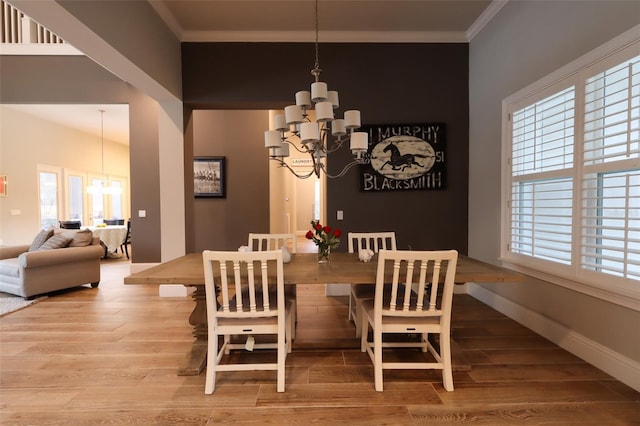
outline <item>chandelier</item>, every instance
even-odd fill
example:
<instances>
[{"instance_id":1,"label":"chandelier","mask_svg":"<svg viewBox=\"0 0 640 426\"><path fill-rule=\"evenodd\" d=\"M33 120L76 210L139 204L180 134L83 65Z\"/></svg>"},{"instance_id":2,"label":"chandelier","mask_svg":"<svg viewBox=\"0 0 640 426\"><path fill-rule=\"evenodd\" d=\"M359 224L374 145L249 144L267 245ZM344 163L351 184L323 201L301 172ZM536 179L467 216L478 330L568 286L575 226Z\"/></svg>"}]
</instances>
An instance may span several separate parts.
<instances>
[{"instance_id":1,"label":"chandelier","mask_svg":"<svg viewBox=\"0 0 640 426\"><path fill-rule=\"evenodd\" d=\"M319 64L318 31L318 0L315 0L315 64L310 73L315 77L310 91L298 91L295 95L296 104L285 107L284 114L274 115L274 129L265 131L265 146L269 151L270 159L276 161L281 167L285 167L298 178L305 179L313 175L320 177L321 172L331 179L343 176L355 165L367 163L366 153L368 146L368 133L354 131L361 126L360 110L348 110L344 112L344 118L334 118L334 112L339 106L338 92L328 90L327 83L320 81L321 70ZM349 163L336 175L329 175L324 161L329 154L339 150L348 140L354 159ZM312 170L307 173L296 172L285 160L290 154L290 147L309 156ZM315 122L309 115L310 110L315 110Z\"/></svg>"}]
</instances>

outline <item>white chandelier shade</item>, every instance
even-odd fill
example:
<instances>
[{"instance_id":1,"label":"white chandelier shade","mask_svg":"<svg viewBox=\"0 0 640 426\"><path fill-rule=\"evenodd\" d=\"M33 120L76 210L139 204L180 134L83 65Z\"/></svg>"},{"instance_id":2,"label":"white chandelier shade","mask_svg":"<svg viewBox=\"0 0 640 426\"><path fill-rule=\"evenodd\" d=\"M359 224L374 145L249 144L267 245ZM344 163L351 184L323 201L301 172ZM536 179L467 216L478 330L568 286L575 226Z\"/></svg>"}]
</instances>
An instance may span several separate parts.
<instances>
[{"instance_id":1,"label":"white chandelier shade","mask_svg":"<svg viewBox=\"0 0 640 426\"><path fill-rule=\"evenodd\" d=\"M328 89L327 83L320 81L321 70L319 66L318 49L318 1L316 0L315 7L316 38L315 45L315 66L310 73L316 78L309 89L295 92L295 104L284 107L284 114L275 115L272 129L264 132L265 146L269 151L270 159L278 162L281 167L285 167L298 178L307 178L313 175L320 177L321 172L331 179L343 176L354 166L368 161L365 155L368 148L368 133L355 131L362 126L360 110L348 110L344 112L344 118L335 118L335 111L340 107L338 91ZM340 149L346 141L350 141L350 146L354 159L349 163L336 175L329 175L324 159L331 153ZM290 154L290 146L311 158L312 170L307 173L298 173L285 160ZM309 112L314 110L315 120L311 119Z\"/></svg>"}]
</instances>

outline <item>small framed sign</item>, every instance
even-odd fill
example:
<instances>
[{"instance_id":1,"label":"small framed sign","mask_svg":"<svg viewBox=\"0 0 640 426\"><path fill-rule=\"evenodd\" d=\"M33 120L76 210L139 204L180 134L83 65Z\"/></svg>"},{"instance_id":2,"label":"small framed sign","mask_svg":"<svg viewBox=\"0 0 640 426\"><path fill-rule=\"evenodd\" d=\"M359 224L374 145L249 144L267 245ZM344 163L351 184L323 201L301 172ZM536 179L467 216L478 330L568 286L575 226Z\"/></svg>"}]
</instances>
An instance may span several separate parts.
<instances>
[{"instance_id":1,"label":"small framed sign","mask_svg":"<svg viewBox=\"0 0 640 426\"><path fill-rule=\"evenodd\" d=\"M446 189L447 180L446 157L446 127L444 123L420 123L416 124L394 124L362 126L361 131L367 132L369 136L369 145L368 154L370 162L361 166L360 181L360 190L364 192L391 191L440 190Z\"/></svg>"},{"instance_id":2,"label":"small framed sign","mask_svg":"<svg viewBox=\"0 0 640 426\"><path fill-rule=\"evenodd\" d=\"M193 165L194 177L194 196L197 198L206 198L211 197L226 198L226 192L225 157L194 157Z\"/></svg>"}]
</instances>

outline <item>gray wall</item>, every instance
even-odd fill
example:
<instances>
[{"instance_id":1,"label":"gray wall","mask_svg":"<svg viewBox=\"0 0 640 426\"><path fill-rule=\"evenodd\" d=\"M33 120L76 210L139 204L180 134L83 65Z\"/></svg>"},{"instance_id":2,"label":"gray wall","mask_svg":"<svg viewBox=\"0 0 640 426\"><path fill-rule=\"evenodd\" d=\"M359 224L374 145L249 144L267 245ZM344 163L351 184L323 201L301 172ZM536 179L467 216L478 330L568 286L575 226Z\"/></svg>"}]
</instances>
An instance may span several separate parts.
<instances>
[{"instance_id":1,"label":"gray wall","mask_svg":"<svg viewBox=\"0 0 640 426\"><path fill-rule=\"evenodd\" d=\"M396 231L400 247L418 249L455 248L465 254L467 250L468 113L468 46L464 44L320 44L320 65L323 70L322 79L340 93L341 111L354 108L362 110L363 124L390 124L432 122L444 122L447 127L448 189L438 191L360 193L356 168L343 178L327 181L327 216L329 225L340 228L345 232L375 229ZM313 66L313 45L302 43L184 43L183 48L183 101L186 109L257 109L280 108L292 103L297 90L307 89L312 81L310 70ZM256 146L260 167L248 165L243 169L256 182L268 182L267 156L260 131L250 146ZM202 133L194 120L194 148L216 138L215 128ZM247 211L237 209L227 225L235 229L246 229ZM199 232L207 232L213 226L212 219L205 216L191 215L194 221L191 226ZM330 159L329 167L349 162L350 152L346 148L340 157ZM230 154L229 161L240 167L248 153ZM187 187L187 212L203 201L193 200ZM195 251L195 236L187 240L187 252ZM336 222L336 210L344 210L345 221ZM268 205L256 204L256 208L262 208L261 214L268 215ZM189 140L185 138L185 156L189 158ZM239 245L236 240L225 243L234 249ZM191 119L187 110L185 123ZM265 122L260 130L269 129Z\"/></svg>"},{"instance_id":2,"label":"gray wall","mask_svg":"<svg viewBox=\"0 0 640 426\"><path fill-rule=\"evenodd\" d=\"M498 263L500 240L501 102L506 97L597 47L639 23L640 1L558 1L554 2L510 1L493 20L470 44L470 151L469 210L469 254L492 263ZM640 361L640 340L629 336L638 336L637 329L640 319L638 312L557 286L532 279L520 284L497 284L484 287L561 325L634 360Z\"/></svg>"},{"instance_id":3,"label":"gray wall","mask_svg":"<svg viewBox=\"0 0 640 426\"><path fill-rule=\"evenodd\" d=\"M193 147L193 155L185 155L185 182L187 197L186 226L188 252L199 252L205 249L222 250L236 250L239 246L246 245L249 232L269 232L269 193L268 164L264 142L261 138L265 129L269 126L267 111L229 111L201 110L193 112L185 142ZM193 156L224 156L226 160L226 198L193 198Z\"/></svg>"},{"instance_id":4,"label":"gray wall","mask_svg":"<svg viewBox=\"0 0 640 426\"><path fill-rule=\"evenodd\" d=\"M84 103L90 104L105 103L122 103L129 104L130 122L130 169L131 211L136 212L140 209L146 209L148 214L144 221L132 214L132 232L135 239L135 249L133 253L133 261L137 263L156 262L160 260L160 234L158 164L158 122L157 103L150 98L119 79L86 57L72 56L3 56L0 77L0 103L43 103L47 104Z\"/></svg>"}]
</instances>

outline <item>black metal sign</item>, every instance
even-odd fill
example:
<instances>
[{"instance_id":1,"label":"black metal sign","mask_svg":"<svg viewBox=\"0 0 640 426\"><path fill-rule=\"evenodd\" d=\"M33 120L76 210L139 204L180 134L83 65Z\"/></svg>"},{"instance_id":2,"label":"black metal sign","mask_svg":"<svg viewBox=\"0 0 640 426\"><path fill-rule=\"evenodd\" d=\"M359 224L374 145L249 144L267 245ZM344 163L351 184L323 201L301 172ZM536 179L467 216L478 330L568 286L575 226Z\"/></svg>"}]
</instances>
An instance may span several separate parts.
<instances>
[{"instance_id":1,"label":"black metal sign","mask_svg":"<svg viewBox=\"0 0 640 426\"><path fill-rule=\"evenodd\" d=\"M372 125L362 126L361 131L369 133L369 145L368 156L370 160L369 164L361 165L360 182L360 190L366 192L378 191L437 190L446 189L446 127L444 123L424 123L422 124L402 124Z\"/></svg>"}]
</instances>

